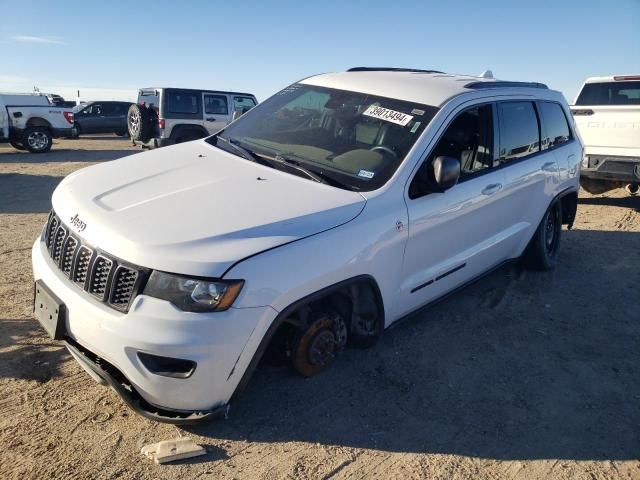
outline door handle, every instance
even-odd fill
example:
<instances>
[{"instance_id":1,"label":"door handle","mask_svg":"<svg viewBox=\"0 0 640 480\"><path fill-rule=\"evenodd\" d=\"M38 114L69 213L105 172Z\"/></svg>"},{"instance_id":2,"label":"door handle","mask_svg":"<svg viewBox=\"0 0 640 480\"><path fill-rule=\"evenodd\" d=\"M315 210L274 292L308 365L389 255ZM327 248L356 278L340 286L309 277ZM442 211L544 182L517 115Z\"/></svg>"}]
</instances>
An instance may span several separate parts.
<instances>
[{"instance_id":1,"label":"door handle","mask_svg":"<svg viewBox=\"0 0 640 480\"><path fill-rule=\"evenodd\" d=\"M555 162L547 162L542 165L541 170L549 172L555 172L556 170L556 166Z\"/></svg>"},{"instance_id":2,"label":"door handle","mask_svg":"<svg viewBox=\"0 0 640 480\"><path fill-rule=\"evenodd\" d=\"M211 117L205 119L208 121L212 121L210 122L216 121L216 119Z\"/></svg>"},{"instance_id":3,"label":"door handle","mask_svg":"<svg viewBox=\"0 0 640 480\"><path fill-rule=\"evenodd\" d=\"M491 184L486 186L482 191L481 193L484 195L491 195L495 193L496 193L502 189L502 184L500 183L494 183L496 184Z\"/></svg>"}]
</instances>

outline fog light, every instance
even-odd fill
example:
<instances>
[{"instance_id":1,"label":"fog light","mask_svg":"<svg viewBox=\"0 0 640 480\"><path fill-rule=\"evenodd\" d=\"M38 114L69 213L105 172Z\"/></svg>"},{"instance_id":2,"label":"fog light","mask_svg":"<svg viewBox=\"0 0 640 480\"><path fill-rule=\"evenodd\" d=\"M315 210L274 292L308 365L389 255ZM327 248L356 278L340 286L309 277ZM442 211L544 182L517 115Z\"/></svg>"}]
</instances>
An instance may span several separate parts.
<instances>
[{"instance_id":1,"label":"fog light","mask_svg":"<svg viewBox=\"0 0 640 480\"><path fill-rule=\"evenodd\" d=\"M142 352L137 352L138 357L144 366L152 373L157 375L178 378L187 378L191 376L195 370L197 364L194 361L167 357L158 356Z\"/></svg>"}]
</instances>

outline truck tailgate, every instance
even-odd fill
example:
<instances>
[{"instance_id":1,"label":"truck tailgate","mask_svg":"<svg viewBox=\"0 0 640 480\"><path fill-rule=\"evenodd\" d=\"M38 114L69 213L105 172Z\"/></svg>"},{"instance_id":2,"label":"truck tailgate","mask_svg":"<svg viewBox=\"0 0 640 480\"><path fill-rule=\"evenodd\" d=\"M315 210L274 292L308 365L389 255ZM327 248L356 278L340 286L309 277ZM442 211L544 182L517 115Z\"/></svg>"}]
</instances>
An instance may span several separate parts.
<instances>
[{"instance_id":1,"label":"truck tailgate","mask_svg":"<svg viewBox=\"0 0 640 480\"><path fill-rule=\"evenodd\" d=\"M610 106L577 106L571 107L579 133L582 138L585 148L590 153L598 153L599 148L606 148L607 153L612 154L636 156L640 156L640 105L612 105Z\"/></svg>"}]
</instances>

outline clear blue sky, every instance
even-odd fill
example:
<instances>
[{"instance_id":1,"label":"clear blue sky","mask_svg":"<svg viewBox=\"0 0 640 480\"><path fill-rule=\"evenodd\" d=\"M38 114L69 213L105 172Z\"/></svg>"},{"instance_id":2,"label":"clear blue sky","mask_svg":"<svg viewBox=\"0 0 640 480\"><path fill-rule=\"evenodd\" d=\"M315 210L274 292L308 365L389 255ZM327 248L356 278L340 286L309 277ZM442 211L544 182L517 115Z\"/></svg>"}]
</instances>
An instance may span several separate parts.
<instances>
[{"instance_id":1,"label":"clear blue sky","mask_svg":"<svg viewBox=\"0 0 640 480\"><path fill-rule=\"evenodd\" d=\"M1 51L0 90L30 91L33 86L65 95L79 87L84 98L133 96L140 86L195 87L251 91L261 100L294 81L315 73L343 70L352 66L399 66L437 69L454 73L478 74L488 68L501 79L542 81L559 90L572 101L584 77L620 73L640 73L640 0L515 0L329 1L142 1L60 1L0 0L0 47Z\"/></svg>"}]
</instances>

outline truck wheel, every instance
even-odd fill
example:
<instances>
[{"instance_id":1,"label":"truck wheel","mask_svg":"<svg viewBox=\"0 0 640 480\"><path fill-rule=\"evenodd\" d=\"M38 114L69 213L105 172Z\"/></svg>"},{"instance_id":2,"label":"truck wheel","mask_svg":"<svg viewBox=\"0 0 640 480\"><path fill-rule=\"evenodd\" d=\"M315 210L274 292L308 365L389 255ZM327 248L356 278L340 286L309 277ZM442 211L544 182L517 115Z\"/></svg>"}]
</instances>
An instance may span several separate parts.
<instances>
[{"instance_id":1,"label":"truck wheel","mask_svg":"<svg viewBox=\"0 0 640 480\"><path fill-rule=\"evenodd\" d=\"M36 126L25 129L23 136L23 145L32 153L46 153L51 149L52 143L52 136L50 132L47 128L40 126Z\"/></svg>"},{"instance_id":2,"label":"truck wheel","mask_svg":"<svg viewBox=\"0 0 640 480\"><path fill-rule=\"evenodd\" d=\"M562 219L561 202L557 201L552 204L546 212L533 237L527 249L526 256L530 267L536 270L545 271L554 269L557 263L562 227Z\"/></svg>"},{"instance_id":3,"label":"truck wheel","mask_svg":"<svg viewBox=\"0 0 640 480\"><path fill-rule=\"evenodd\" d=\"M79 138L81 132L81 128L79 124L76 122L75 122L72 129L71 134L71 139L75 139Z\"/></svg>"},{"instance_id":4,"label":"truck wheel","mask_svg":"<svg viewBox=\"0 0 640 480\"><path fill-rule=\"evenodd\" d=\"M131 139L146 142L151 138L153 125L152 124L154 115L153 115L151 110L142 105L134 104L128 109L127 120L128 131Z\"/></svg>"},{"instance_id":5,"label":"truck wheel","mask_svg":"<svg viewBox=\"0 0 640 480\"><path fill-rule=\"evenodd\" d=\"M309 325L303 329L297 329L290 342L291 348L290 353L294 369L306 377L311 377L319 374L331 366L336 357L344 348L347 338L347 329L343 319L337 312L320 312L314 315Z\"/></svg>"},{"instance_id":6,"label":"truck wheel","mask_svg":"<svg viewBox=\"0 0 640 480\"><path fill-rule=\"evenodd\" d=\"M10 141L10 145L14 148L22 151L26 150L26 148L22 143L14 141Z\"/></svg>"}]
</instances>

